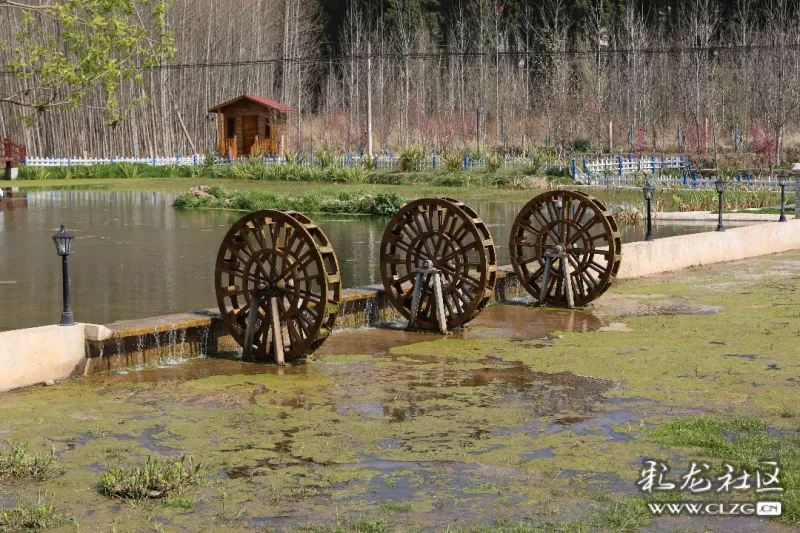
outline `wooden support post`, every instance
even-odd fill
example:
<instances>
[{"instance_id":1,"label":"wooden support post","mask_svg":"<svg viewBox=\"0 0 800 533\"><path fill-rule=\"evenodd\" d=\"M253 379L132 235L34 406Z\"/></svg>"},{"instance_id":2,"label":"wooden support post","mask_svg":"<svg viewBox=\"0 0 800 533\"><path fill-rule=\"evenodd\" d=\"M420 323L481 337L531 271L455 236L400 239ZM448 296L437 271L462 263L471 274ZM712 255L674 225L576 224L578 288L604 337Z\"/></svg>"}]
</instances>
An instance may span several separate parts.
<instances>
[{"instance_id":1,"label":"wooden support post","mask_svg":"<svg viewBox=\"0 0 800 533\"><path fill-rule=\"evenodd\" d=\"M443 299L443 293L441 281L441 274L439 270L433 267L432 261L426 261L422 268L417 268L414 288L412 294L411 312L408 329L414 329L416 326L416 322L421 303L423 287L427 287L429 280L433 285L434 310L436 315L439 332L443 334L447 334L447 321Z\"/></svg>"},{"instance_id":2,"label":"wooden support post","mask_svg":"<svg viewBox=\"0 0 800 533\"><path fill-rule=\"evenodd\" d=\"M266 315L262 320L268 321L269 327L272 333L272 350L275 361L278 365L284 365L285 361L282 330L280 322L279 305L278 298L274 291L271 287L262 287L252 292L250 306L246 324L245 341L243 349L243 360L250 360L256 331L256 322L259 317L259 311L265 300L269 298L269 306ZM266 334L261 340L262 344L267 341ZM262 322L262 329L266 329Z\"/></svg>"},{"instance_id":3,"label":"wooden support post","mask_svg":"<svg viewBox=\"0 0 800 533\"><path fill-rule=\"evenodd\" d=\"M255 290L252 295L246 325L245 339L242 356L243 360L250 360L256 329L256 321L258 317L261 304L265 295L263 291L259 290Z\"/></svg>"},{"instance_id":4,"label":"wooden support post","mask_svg":"<svg viewBox=\"0 0 800 533\"><path fill-rule=\"evenodd\" d=\"M552 257L546 254L545 257L544 273L543 274L538 304L541 306L545 305L545 300L547 293L547 286L549 282L550 273L552 266Z\"/></svg>"},{"instance_id":5,"label":"wooden support post","mask_svg":"<svg viewBox=\"0 0 800 533\"><path fill-rule=\"evenodd\" d=\"M447 333L447 322L443 300L443 296L441 280L441 273L437 270L432 274L436 315L440 333L445 334Z\"/></svg>"},{"instance_id":6,"label":"wooden support post","mask_svg":"<svg viewBox=\"0 0 800 533\"><path fill-rule=\"evenodd\" d=\"M563 281L565 288L565 292L568 308L574 308L574 298L571 281L571 272L572 270L569 258L570 258L569 254L563 251L560 255L560 259L564 278Z\"/></svg>"},{"instance_id":7,"label":"wooden support post","mask_svg":"<svg viewBox=\"0 0 800 533\"><path fill-rule=\"evenodd\" d=\"M283 335L280 323L280 318L278 306L278 298L274 295L270 299L270 315L273 344L273 353L277 364L281 366L285 364L284 356Z\"/></svg>"}]
</instances>

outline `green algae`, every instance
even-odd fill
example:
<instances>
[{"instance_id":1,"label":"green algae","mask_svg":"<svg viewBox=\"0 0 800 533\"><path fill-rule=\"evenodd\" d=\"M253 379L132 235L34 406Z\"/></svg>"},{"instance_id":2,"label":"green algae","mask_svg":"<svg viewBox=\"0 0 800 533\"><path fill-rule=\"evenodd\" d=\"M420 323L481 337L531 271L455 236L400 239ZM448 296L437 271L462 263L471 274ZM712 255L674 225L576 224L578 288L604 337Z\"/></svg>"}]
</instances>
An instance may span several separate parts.
<instances>
[{"instance_id":1,"label":"green algae","mask_svg":"<svg viewBox=\"0 0 800 533\"><path fill-rule=\"evenodd\" d=\"M661 457L673 462L689 453L707 455L699 448L653 438L651 430L702 411L717 421L749 416L776 430L796 429L800 387L794 344L800 329L794 298L800 285L800 254L782 254L780 261L748 262L619 284L590 311L572 311L575 324L599 324L598 316L624 322L629 330L551 332L545 339L514 338L484 330L472 338L430 338L370 355L338 354L286 369L214 360L220 375L160 379L156 368L125 376L99 377L4 394L0 399L0 425L3 439L27 440L35 450L54 448L61 472L49 479L0 484L0 502L33 497L41 490L53 495L58 510L80 518L85 530L134 531L162 529L233 531L258 529L291 530L302 524L353 520L360 515L385 520L387 531L441 531L449 524L493 524L497 519L535 520L531 527L603 527L602 512L610 512L613 502L602 502L590 518L582 517L588 502L634 490L643 457ZM186 505L116 505L95 491L104 469L157 457L168 461L188 452L204 465L208 482L185 490ZM368 331L340 334L385 335L392 332ZM409 510L389 512L393 504Z\"/></svg>"}]
</instances>

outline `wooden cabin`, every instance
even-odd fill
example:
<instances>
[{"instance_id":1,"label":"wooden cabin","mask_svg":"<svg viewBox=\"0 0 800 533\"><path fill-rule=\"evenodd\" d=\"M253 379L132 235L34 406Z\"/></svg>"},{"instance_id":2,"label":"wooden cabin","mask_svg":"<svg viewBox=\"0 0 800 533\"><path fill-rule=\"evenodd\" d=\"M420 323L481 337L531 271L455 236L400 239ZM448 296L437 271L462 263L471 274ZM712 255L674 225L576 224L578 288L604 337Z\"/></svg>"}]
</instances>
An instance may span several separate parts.
<instances>
[{"instance_id":1,"label":"wooden cabin","mask_svg":"<svg viewBox=\"0 0 800 533\"><path fill-rule=\"evenodd\" d=\"M216 113L219 151L220 157L229 157L233 158L260 155L281 155L288 146L288 115L296 113L294 109L264 97L249 95L244 95L210 108L208 113Z\"/></svg>"}]
</instances>

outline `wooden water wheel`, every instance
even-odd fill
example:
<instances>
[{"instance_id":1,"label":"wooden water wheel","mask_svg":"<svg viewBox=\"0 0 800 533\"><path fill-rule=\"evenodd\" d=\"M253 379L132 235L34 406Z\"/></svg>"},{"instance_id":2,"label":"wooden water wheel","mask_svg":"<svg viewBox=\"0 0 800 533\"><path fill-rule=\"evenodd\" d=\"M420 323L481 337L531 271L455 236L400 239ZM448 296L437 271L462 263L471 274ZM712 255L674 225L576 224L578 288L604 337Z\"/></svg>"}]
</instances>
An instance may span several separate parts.
<instances>
[{"instance_id":1,"label":"wooden water wheel","mask_svg":"<svg viewBox=\"0 0 800 533\"><path fill-rule=\"evenodd\" d=\"M515 219L511 232L509 247L512 264L518 278L527 291L543 305L572 307L586 305L607 290L616 277L621 262L621 241L617 225L608 209L598 200L582 192L563 190L545 192L529 201Z\"/></svg>"},{"instance_id":2,"label":"wooden water wheel","mask_svg":"<svg viewBox=\"0 0 800 533\"><path fill-rule=\"evenodd\" d=\"M477 214L470 208L458 200L442 198L427 198L409 202L391 219L382 238L380 256L381 277L390 302L415 328L447 330L462 326L474 318L489 301L495 286L497 265L496 252L490 233ZM446 328L441 327L437 318L434 286L429 281L431 277L418 277L418 271L428 272L428 268L439 271ZM419 279L421 283L417 316L412 319L412 298Z\"/></svg>"},{"instance_id":3,"label":"wooden water wheel","mask_svg":"<svg viewBox=\"0 0 800 533\"><path fill-rule=\"evenodd\" d=\"M280 363L280 354L288 361L313 352L331 332L341 298L341 282L338 262L326 235L308 217L294 211L262 210L245 216L232 225L221 244L216 261L215 280L217 301L226 329L243 348L246 354L251 353L260 361L275 359ZM255 301L258 309L251 306Z\"/></svg>"}]
</instances>

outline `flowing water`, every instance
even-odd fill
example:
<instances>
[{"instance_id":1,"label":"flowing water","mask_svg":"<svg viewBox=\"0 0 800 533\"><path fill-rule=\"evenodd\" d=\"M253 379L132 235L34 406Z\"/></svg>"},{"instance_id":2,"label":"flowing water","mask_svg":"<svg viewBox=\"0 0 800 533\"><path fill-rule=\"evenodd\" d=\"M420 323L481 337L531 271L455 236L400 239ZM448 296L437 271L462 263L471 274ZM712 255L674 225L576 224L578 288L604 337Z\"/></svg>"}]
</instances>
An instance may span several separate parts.
<instances>
[{"instance_id":1,"label":"flowing water","mask_svg":"<svg viewBox=\"0 0 800 533\"><path fill-rule=\"evenodd\" d=\"M21 198L0 201L0 331L56 323L60 318L62 302L60 262L50 237L63 224L76 235L69 267L72 290L72 306L77 321L100 323L215 307L213 272L218 247L229 227L243 213L223 211L178 211L171 206L175 195L164 193L89 191L62 191L23 192ZM346 287L380 282L378 257L381 237L387 220L375 217L338 215L329 216L313 215L314 219L327 234L337 253ZM494 237L500 264L509 264L507 243L510 226L524 202L500 202L478 201L468 203L478 211ZM656 238L713 230L713 225L660 224L654 227ZM622 242L643 240L644 226L622 227Z\"/></svg>"}]
</instances>

